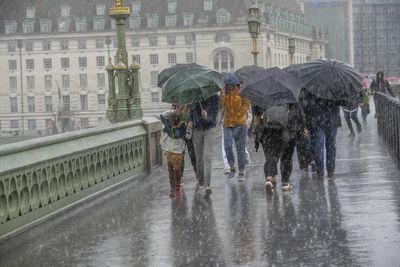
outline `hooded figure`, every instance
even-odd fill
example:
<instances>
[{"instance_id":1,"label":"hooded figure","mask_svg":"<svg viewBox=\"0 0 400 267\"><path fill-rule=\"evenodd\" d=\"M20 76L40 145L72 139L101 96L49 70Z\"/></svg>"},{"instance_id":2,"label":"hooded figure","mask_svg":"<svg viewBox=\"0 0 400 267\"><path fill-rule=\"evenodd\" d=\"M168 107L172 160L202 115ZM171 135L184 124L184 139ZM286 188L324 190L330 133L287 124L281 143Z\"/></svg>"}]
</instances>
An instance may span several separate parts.
<instances>
[{"instance_id":1,"label":"hooded figure","mask_svg":"<svg viewBox=\"0 0 400 267\"><path fill-rule=\"evenodd\" d=\"M377 78L373 80L370 86L370 88L371 92L375 95L377 92L381 92L385 94L389 93L392 97L395 97L394 93L388 81L384 79L384 72L382 71L378 71L376 77Z\"/></svg>"}]
</instances>

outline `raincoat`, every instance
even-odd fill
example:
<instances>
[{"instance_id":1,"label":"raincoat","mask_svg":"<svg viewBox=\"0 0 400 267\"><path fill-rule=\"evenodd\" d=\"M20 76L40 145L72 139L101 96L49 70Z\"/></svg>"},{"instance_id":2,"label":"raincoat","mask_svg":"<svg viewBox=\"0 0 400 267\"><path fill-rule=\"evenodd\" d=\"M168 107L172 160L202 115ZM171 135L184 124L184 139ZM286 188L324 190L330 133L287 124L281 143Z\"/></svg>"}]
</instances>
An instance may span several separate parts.
<instances>
[{"instance_id":1,"label":"raincoat","mask_svg":"<svg viewBox=\"0 0 400 267\"><path fill-rule=\"evenodd\" d=\"M250 107L250 101L245 98L238 95L240 89L235 89L229 93L225 93L221 92L220 105L221 109L224 109L224 119L223 126L231 128L240 125L246 125L247 117L247 113Z\"/></svg>"},{"instance_id":2,"label":"raincoat","mask_svg":"<svg viewBox=\"0 0 400 267\"><path fill-rule=\"evenodd\" d=\"M185 150L186 124L182 123L179 127L172 127L168 118L174 111L166 111L160 115L161 122L164 124L163 135L160 142L161 148L165 151L180 154L182 154Z\"/></svg>"}]
</instances>

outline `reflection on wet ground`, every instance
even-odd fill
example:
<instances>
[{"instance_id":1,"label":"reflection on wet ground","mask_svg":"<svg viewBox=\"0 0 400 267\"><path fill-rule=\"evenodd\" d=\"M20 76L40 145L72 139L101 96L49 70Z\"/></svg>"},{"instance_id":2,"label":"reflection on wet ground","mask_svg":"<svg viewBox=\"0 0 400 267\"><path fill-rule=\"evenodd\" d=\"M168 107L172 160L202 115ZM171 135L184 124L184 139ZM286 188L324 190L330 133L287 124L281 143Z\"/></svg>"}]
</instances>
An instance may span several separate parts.
<instances>
[{"instance_id":1,"label":"reflection on wet ground","mask_svg":"<svg viewBox=\"0 0 400 267\"><path fill-rule=\"evenodd\" d=\"M168 196L167 170L161 169L148 178L139 180L27 231L0 245L0 266L398 266L400 261L400 178L376 132L376 122L371 118L362 134L354 139L347 139L347 130L343 128L339 131L337 173L334 179L319 180L311 174L304 174L299 171L296 162L292 179L294 190L291 194L279 192L271 197L266 197L263 186L263 154L252 152L252 163L248 170L246 182L226 181L219 155L220 147L216 145L213 178L214 192L210 201L206 201L196 193L196 187L191 168L187 165L185 176L185 196L171 201Z\"/></svg>"}]
</instances>

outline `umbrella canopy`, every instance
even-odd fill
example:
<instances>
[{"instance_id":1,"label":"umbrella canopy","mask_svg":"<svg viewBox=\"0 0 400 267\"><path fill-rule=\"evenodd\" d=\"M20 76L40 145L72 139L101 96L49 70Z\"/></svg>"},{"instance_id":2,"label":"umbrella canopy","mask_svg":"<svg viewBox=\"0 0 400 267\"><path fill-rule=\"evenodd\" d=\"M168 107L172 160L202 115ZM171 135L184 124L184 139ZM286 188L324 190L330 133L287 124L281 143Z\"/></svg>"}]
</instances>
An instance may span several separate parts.
<instances>
[{"instance_id":1,"label":"umbrella canopy","mask_svg":"<svg viewBox=\"0 0 400 267\"><path fill-rule=\"evenodd\" d=\"M245 66L239 69L235 72L234 73L239 79L242 82L246 81L248 76L249 75L255 72L262 70L264 70L264 68L253 65L249 65L251 66Z\"/></svg>"},{"instance_id":2,"label":"umbrella canopy","mask_svg":"<svg viewBox=\"0 0 400 267\"><path fill-rule=\"evenodd\" d=\"M292 88L288 86L278 79L273 76L268 75L257 80L253 80L245 83L242 88L238 94L248 99L254 104L264 109L267 109L279 105L293 103L297 103L297 97L298 93L293 92L298 92L298 88Z\"/></svg>"},{"instance_id":3,"label":"umbrella canopy","mask_svg":"<svg viewBox=\"0 0 400 267\"><path fill-rule=\"evenodd\" d=\"M221 90L222 85L223 75L215 71L203 68L199 68L197 69L193 68L191 69L185 69L177 72L177 73L167 80L163 87L163 94L162 98L163 102L172 103L179 105L185 105L194 102L202 101Z\"/></svg>"},{"instance_id":4,"label":"umbrella canopy","mask_svg":"<svg viewBox=\"0 0 400 267\"><path fill-rule=\"evenodd\" d=\"M169 68L165 69L161 72L159 73L158 78L157 86L161 88L168 79L181 70L187 69L200 68L204 68L204 67L195 63L190 63L186 64L177 64Z\"/></svg>"},{"instance_id":5,"label":"umbrella canopy","mask_svg":"<svg viewBox=\"0 0 400 267\"><path fill-rule=\"evenodd\" d=\"M347 64L336 60L326 59L322 60L318 60L302 64L290 66L284 70L297 76L301 82L301 87L306 89L313 94L321 98L331 100L344 100L352 97L357 94L357 89L362 87L362 83L361 78L354 68Z\"/></svg>"}]
</instances>

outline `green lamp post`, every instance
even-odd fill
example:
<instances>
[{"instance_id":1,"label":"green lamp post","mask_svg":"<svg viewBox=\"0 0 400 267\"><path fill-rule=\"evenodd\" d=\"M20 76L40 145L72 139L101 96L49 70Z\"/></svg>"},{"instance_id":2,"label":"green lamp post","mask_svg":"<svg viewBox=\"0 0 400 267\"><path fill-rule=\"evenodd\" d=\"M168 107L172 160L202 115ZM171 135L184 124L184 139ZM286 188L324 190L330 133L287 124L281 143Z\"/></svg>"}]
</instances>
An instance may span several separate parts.
<instances>
[{"instance_id":1,"label":"green lamp post","mask_svg":"<svg viewBox=\"0 0 400 267\"><path fill-rule=\"evenodd\" d=\"M249 33L251 34L252 42L252 47L251 54L253 54L254 60L254 65L257 66L257 57L259 53L258 49L257 48L257 39L260 33L260 12L258 8L254 2L253 2L249 8L249 14L248 23Z\"/></svg>"}]
</instances>

